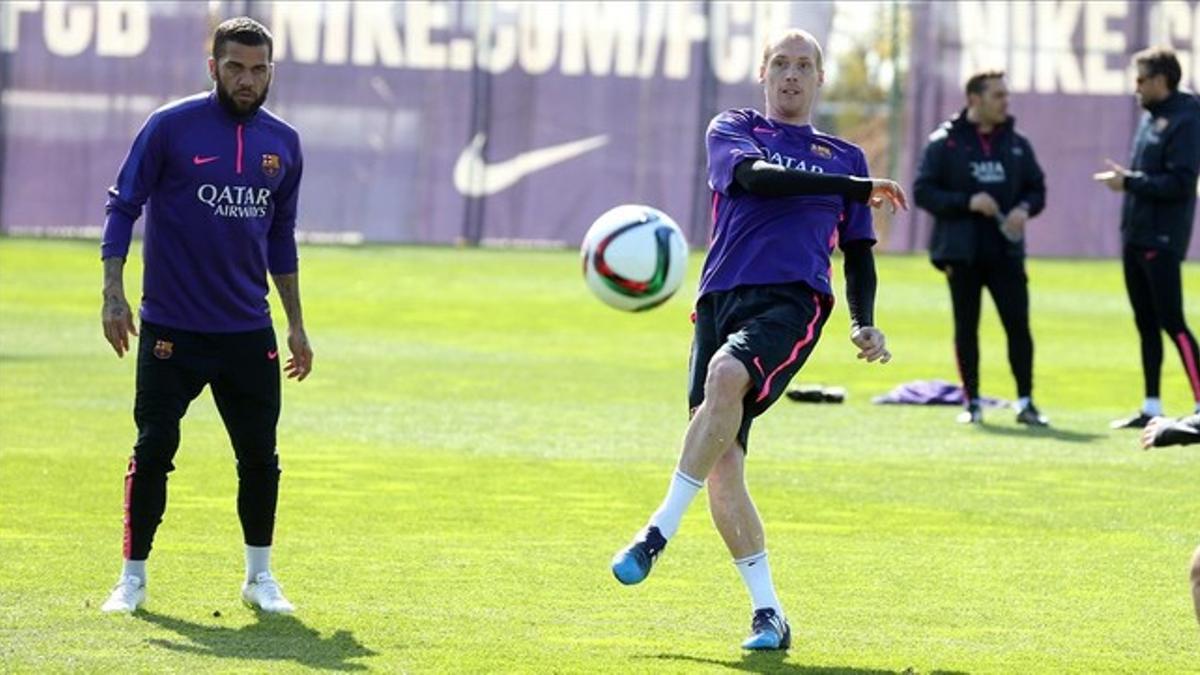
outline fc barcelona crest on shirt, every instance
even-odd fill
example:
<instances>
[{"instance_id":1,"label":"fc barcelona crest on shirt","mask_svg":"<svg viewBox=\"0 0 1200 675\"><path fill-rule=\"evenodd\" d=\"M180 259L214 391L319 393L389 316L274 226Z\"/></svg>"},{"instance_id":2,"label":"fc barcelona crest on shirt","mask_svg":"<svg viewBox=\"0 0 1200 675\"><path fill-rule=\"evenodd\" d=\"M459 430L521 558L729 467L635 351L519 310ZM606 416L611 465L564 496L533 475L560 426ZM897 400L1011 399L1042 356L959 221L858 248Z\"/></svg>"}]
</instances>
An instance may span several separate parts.
<instances>
[{"instance_id":1,"label":"fc barcelona crest on shirt","mask_svg":"<svg viewBox=\"0 0 1200 675\"><path fill-rule=\"evenodd\" d=\"M830 159L832 156L832 152L829 147L821 144L813 143L810 148L811 153L825 159Z\"/></svg>"},{"instance_id":2,"label":"fc barcelona crest on shirt","mask_svg":"<svg viewBox=\"0 0 1200 675\"><path fill-rule=\"evenodd\" d=\"M280 157L276 154L267 153L262 155L262 162L261 164L263 172L267 177L274 177L278 175L281 167Z\"/></svg>"},{"instance_id":3,"label":"fc barcelona crest on shirt","mask_svg":"<svg viewBox=\"0 0 1200 675\"><path fill-rule=\"evenodd\" d=\"M154 356L161 360L169 359L173 354L173 342L162 340L156 340L153 350Z\"/></svg>"},{"instance_id":4,"label":"fc barcelona crest on shirt","mask_svg":"<svg viewBox=\"0 0 1200 675\"><path fill-rule=\"evenodd\" d=\"M1161 133L1168 127L1169 123L1169 119L1165 117L1160 117L1156 119L1155 118L1153 126L1156 132Z\"/></svg>"}]
</instances>

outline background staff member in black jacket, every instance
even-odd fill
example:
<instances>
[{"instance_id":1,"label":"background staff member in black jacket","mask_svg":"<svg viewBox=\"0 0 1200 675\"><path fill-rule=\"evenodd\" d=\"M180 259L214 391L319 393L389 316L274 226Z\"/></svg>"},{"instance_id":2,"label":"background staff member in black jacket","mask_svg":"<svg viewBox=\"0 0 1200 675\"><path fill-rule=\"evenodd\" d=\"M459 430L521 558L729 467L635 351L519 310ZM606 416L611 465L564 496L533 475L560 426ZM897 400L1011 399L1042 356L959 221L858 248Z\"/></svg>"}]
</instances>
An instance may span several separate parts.
<instances>
[{"instance_id":1,"label":"background staff member in black jacket","mask_svg":"<svg viewBox=\"0 0 1200 675\"><path fill-rule=\"evenodd\" d=\"M1182 70L1174 52L1168 48L1150 48L1134 55L1133 60L1137 70L1135 96L1146 111L1135 134L1132 165L1128 169L1108 159L1111 170L1095 175L1113 191L1124 192L1121 226L1125 283L1140 337L1145 398L1141 410L1131 417L1114 421L1112 428L1141 428L1162 412L1160 380L1163 351L1160 330L1166 332L1179 351L1195 402L1195 411L1200 413L1200 347L1185 322L1183 311L1181 262L1185 259L1190 240L1197 197L1197 181L1200 170L1200 103L1195 96L1177 90Z\"/></svg>"},{"instance_id":2,"label":"background staff member in black jacket","mask_svg":"<svg viewBox=\"0 0 1200 675\"><path fill-rule=\"evenodd\" d=\"M1017 384L1019 423L1045 427L1048 423L1032 403L1033 343L1029 326L1029 303L1025 267L1024 231L1027 220L1041 212L1045 202L1044 177L1028 140L1014 130L1014 119L1007 114L1008 94L1003 71L984 71L970 77L966 84L967 107L932 133L924 152L914 190L916 204L936 217L929 250L933 264L945 272L950 288L954 317L956 358L964 391L965 409L957 418L961 423L978 423L983 420L979 404L978 340L982 287L989 288L1007 336L1009 362Z\"/></svg>"}]
</instances>

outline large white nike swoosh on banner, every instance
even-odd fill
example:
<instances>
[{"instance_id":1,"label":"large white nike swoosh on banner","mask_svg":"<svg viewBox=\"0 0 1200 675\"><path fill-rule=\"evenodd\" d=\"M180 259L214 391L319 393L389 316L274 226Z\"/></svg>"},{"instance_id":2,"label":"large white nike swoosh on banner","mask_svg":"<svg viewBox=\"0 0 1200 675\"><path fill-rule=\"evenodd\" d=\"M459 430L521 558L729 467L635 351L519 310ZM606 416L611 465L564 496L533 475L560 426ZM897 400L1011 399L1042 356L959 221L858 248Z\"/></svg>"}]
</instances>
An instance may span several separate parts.
<instances>
[{"instance_id":1,"label":"large white nike swoosh on banner","mask_svg":"<svg viewBox=\"0 0 1200 675\"><path fill-rule=\"evenodd\" d=\"M482 152L487 134L478 133L461 153L454 166L453 179L455 188L466 197L481 197L498 193L510 187L528 175L594 150L608 143L607 135L598 135L574 141L541 148L521 153L507 160L490 164L485 161Z\"/></svg>"}]
</instances>

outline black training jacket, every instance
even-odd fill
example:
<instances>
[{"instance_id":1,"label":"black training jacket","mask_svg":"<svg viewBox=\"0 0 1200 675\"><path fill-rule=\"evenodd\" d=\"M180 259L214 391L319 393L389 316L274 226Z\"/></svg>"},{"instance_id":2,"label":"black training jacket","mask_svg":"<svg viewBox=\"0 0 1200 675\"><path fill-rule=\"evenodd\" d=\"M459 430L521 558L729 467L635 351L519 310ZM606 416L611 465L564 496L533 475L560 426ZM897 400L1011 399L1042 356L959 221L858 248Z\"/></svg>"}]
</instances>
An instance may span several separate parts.
<instances>
[{"instance_id":1,"label":"black training jacket","mask_svg":"<svg viewBox=\"0 0 1200 675\"><path fill-rule=\"evenodd\" d=\"M1031 217L1038 215L1045 206L1044 176L1028 140L1015 131L1013 116L994 129L988 142L977 133L977 127L967 120L965 108L955 117L945 122L931 135L923 154L914 187L915 204L934 215L935 220L929 247L931 260L939 269L949 262L974 262L982 247L1002 247L1005 253L1019 257L1025 254L1024 241L1011 243L1000 235L998 221L970 211L968 206L971 195L983 190L992 195L1004 214L1019 204L1024 204Z\"/></svg>"},{"instance_id":2,"label":"black training jacket","mask_svg":"<svg viewBox=\"0 0 1200 675\"><path fill-rule=\"evenodd\" d=\"M1135 135L1131 173L1125 180L1121 224L1122 242L1127 245L1170 251L1182 261L1186 256L1192 231L1197 195L1197 183L1200 172L1200 98L1177 90L1162 102L1148 106Z\"/></svg>"}]
</instances>

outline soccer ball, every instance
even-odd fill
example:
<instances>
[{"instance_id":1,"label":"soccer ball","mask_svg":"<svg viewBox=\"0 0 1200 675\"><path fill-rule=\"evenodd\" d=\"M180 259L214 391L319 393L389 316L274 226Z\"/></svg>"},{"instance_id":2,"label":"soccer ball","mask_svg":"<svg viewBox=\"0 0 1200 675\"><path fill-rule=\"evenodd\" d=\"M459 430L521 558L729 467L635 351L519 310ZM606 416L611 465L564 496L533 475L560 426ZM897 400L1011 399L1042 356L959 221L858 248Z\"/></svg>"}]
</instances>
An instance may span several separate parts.
<instances>
[{"instance_id":1,"label":"soccer ball","mask_svg":"<svg viewBox=\"0 0 1200 675\"><path fill-rule=\"evenodd\" d=\"M627 204L612 208L596 219L587 232L581 246L584 279L593 293L609 306L626 311L642 311L658 306L670 298L678 289L685 275L688 250L682 231L669 216L650 206Z\"/></svg>"}]
</instances>

